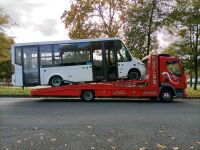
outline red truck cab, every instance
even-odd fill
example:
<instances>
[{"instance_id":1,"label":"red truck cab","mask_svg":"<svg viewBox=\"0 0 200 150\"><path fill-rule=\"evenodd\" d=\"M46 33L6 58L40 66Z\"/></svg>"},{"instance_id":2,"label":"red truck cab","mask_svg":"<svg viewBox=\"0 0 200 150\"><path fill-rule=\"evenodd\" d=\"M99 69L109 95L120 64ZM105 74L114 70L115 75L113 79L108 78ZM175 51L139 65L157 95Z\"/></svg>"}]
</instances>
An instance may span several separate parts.
<instances>
[{"instance_id":1,"label":"red truck cab","mask_svg":"<svg viewBox=\"0 0 200 150\"><path fill-rule=\"evenodd\" d=\"M166 102L171 102L174 96L179 97L185 97L186 95L185 90L187 86L186 79L186 75L185 75L183 66L181 60L177 57L172 56L165 54L154 55L152 54L142 60L147 67L147 75L152 78L150 79L148 79L150 84L158 84L155 86L159 87L159 96L160 100L162 100Z\"/></svg>"}]
</instances>

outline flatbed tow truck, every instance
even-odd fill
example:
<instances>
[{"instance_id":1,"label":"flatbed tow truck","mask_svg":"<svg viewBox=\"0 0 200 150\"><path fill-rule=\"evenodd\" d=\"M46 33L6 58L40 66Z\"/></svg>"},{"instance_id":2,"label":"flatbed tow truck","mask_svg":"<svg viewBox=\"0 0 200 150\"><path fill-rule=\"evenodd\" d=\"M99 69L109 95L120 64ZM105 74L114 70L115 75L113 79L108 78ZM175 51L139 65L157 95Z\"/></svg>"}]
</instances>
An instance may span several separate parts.
<instances>
[{"instance_id":1,"label":"flatbed tow truck","mask_svg":"<svg viewBox=\"0 0 200 150\"><path fill-rule=\"evenodd\" d=\"M146 67L147 73L145 78L141 80L127 80L121 79L114 81L107 81L87 83L77 83L55 87L35 89L30 92L33 97L40 97L44 96L49 97L80 97L84 101L93 101L97 97L135 97L155 99L158 98L162 101L168 103L173 101L173 97L185 97L186 95L185 90L187 86L186 82L186 78L181 60L176 57L171 56L164 54L157 55L155 54L151 54L142 60Z\"/></svg>"}]
</instances>

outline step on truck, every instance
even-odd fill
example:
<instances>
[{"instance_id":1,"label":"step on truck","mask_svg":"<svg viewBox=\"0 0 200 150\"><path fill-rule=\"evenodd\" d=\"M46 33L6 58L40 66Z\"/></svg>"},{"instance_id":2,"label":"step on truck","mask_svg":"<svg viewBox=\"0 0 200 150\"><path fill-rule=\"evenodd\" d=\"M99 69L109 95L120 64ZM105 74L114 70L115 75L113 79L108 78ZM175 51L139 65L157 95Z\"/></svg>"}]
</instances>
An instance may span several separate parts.
<instances>
[{"instance_id":1,"label":"step on truck","mask_svg":"<svg viewBox=\"0 0 200 150\"><path fill-rule=\"evenodd\" d=\"M185 97L186 95L185 90L187 86L186 81L186 77L184 73L184 69L182 63L180 59L176 57L163 54L155 55L157 54L151 54L143 59L142 61L145 65L146 69L146 75L140 80L128 80L120 79L116 81L109 81L86 83L73 83L69 85L65 85L57 87L51 87L47 88L35 89L31 91L31 95L35 97L40 97L44 96L49 97L80 97L84 101L93 101L97 97L103 98L104 97L115 97L144 98L156 99L158 98L162 101L167 103L172 101L174 97Z\"/></svg>"}]
</instances>

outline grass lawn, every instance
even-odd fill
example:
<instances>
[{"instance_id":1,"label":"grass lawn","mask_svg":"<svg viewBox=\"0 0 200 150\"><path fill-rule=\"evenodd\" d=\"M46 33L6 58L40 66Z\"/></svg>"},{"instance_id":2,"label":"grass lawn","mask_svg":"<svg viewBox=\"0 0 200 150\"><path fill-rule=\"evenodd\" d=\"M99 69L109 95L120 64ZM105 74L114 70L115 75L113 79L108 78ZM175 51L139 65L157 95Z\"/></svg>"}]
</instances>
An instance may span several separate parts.
<instances>
[{"instance_id":1,"label":"grass lawn","mask_svg":"<svg viewBox=\"0 0 200 150\"><path fill-rule=\"evenodd\" d=\"M23 87L14 87L4 86L0 86L0 96L3 95L12 96L13 95L26 96L30 95L31 88L27 88L27 87L23 89L21 88Z\"/></svg>"},{"instance_id":2,"label":"grass lawn","mask_svg":"<svg viewBox=\"0 0 200 150\"><path fill-rule=\"evenodd\" d=\"M4 86L0 86L0 96L3 95L8 96L17 95L22 96L26 96L30 95L31 88L26 87L23 89L20 87L12 87ZM200 87L197 88L199 89L194 91L193 88L188 87L186 91L189 98L190 97L196 97L200 98Z\"/></svg>"},{"instance_id":3,"label":"grass lawn","mask_svg":"<svg viewBox=\"0 0 200 150\"><path fill-rule=\"evenodd\" d=\"M191 87L187 87L186 92L188 97L199 97L200 99L200 87L197 88L197 90L193 90L193 86L191 89Z\"/></svg>"}]
</instances>

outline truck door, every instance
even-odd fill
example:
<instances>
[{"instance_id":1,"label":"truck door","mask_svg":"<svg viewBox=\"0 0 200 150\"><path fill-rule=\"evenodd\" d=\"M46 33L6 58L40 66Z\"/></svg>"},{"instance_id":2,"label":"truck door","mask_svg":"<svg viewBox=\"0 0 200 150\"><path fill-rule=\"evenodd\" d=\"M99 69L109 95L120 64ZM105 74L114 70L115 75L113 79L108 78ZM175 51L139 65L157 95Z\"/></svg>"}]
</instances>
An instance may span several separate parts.
<instances>
[{"instance_id":1,"label":"truck door","mask_svg":"<svg viewBox=\"0 0 200 150\"><path fill-rule=\"evenodd\" d=\"M182 77L184 77L184 76L181 65L179 60L170 58L170 57L167 57L171 59L160 59L160 82L166 84L168 84L175 88L180 88L183 83Z\"/></svg>"}]
</instances>

